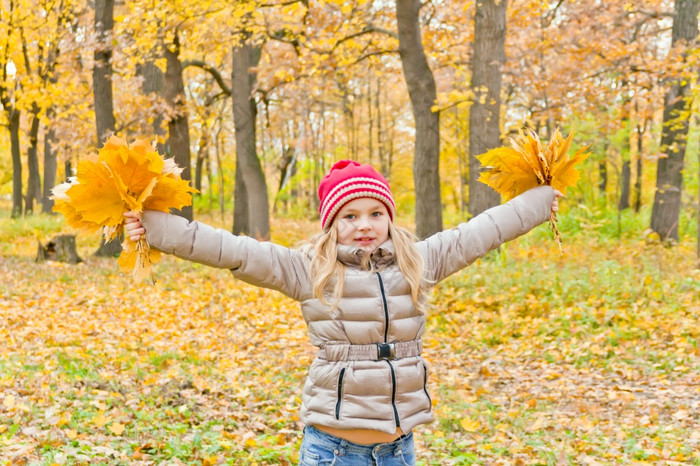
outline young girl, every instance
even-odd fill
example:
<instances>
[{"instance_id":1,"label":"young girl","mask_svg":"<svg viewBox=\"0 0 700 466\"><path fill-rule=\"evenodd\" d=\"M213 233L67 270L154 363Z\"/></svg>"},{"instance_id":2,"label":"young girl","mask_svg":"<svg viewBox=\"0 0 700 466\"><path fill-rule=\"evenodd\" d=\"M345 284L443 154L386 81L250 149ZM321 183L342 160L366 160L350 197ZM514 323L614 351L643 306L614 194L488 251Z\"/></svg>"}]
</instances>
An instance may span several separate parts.
<instances>
[{"instance_id":1,"label":"young girl","mask_svg":"<svg viewBox=\"0 0 700 466\"><path fill-rule=\"evenodd\" d=\"M126 232L133 242L145 234L150 246L185 259L230 270L235 277L252 284L277 290L300 302L312 343L319 348L304 385L300 418L305 425L299 464L398 465L415 464L412 427L433 420L431 400L427 386L428 369L421 356L425 319L426 290L503 243L525 233L546 220L558 209L557 198L562 194L547 186L535 188L462 224L417 242L410 232L394 225L395 203L387 180L372 167L347 160L336 163L319 185L321 231L307 246L297 250L232 234L226 231L157 211L127 214Z\"/></svg>"}]
</instances>

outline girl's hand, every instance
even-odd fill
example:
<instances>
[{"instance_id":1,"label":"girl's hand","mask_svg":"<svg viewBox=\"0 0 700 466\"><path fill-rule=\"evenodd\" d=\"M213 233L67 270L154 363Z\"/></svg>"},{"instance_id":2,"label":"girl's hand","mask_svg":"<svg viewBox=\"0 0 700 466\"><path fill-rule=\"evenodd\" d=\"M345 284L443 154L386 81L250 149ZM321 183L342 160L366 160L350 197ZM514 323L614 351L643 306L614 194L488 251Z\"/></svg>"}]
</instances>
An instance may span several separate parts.
<instances>
[{"instance_id":1,"label":"girl's hand","mask_svg":"<svg viewBox=\"0 0 700 466\"><path fill-rule=\"evenodd\" d=\"M559 209L558 204L558 198L563 197L563 194L559 191L554 189L555 197L551 205L551 212L554 213L558 212Z\"/></svg>"},{"instance_id":2,"label":"girl's hand","mask_svg":"<svg viewBox=\"0 0 700 466\"><path fill-rule=\"evenodd\" d=\"M127 235L131 241L137 242L146 232L145 228L142 225L140 220L141 218L141 213L136 211L131 211L124 214L125 218L125 235Z\"/></svg>"}]
</instances>

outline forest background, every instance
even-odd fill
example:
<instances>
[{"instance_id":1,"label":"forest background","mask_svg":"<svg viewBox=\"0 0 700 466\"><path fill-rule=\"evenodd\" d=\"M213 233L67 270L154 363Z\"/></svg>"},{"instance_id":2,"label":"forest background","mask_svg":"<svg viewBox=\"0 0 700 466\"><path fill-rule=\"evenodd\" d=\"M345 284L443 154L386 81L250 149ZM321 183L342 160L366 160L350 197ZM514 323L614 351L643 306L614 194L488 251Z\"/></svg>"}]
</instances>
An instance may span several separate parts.
<instances>
[{"instance_id":1,"label":"forest background","mask_svg":"<svg viewBox=\"0 0 700 466\"><path fill-rule=\"evenodd\" d=\"M0 334L0 460L28 458L58 464L99 459L130 462L269 463L294 461L299 427L295 421L298 389L311 354L293 304L275 295L228 283L227 276L168 259L160 266L156 291L115 275L113 256L119 247L79 233L77 247L89 265L33 264L36 242L70 230L51 213L50 188L68 177L77 161L98 149L108 135L152 138L162 153L175 159L200 193L182 214L256 237L294 244L315 228L317 182L334 161L345 157L373 164L388 177L397 198L398 219L424 237L481 212L501 199L476 179L481 168L474 156L505 143L524 126L536 130L545 141L557 127L590 150L577 188L568 190L560 220L566 256L557 258L545 229L512 244L435 291L440 313L430 318L433 335L425 350L434 367L436 425L425 428L419 448L426 464L653 462L698 464L698 360L699 156L697 136L698 0L594 1L327 1L149 2L1 0L0 9L0 185L3 245Z\"/></svg>"}]
</instances>

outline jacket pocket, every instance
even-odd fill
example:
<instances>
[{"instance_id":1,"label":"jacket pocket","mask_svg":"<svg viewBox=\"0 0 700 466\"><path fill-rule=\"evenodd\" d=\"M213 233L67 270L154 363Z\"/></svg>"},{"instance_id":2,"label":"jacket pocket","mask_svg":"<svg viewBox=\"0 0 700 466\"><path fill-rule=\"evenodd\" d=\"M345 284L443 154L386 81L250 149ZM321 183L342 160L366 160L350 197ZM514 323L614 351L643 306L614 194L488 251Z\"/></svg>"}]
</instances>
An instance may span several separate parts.
<instances>
[{"instance_id":1,"label":"jacket pocket","mask_svg":"<svg viewBox=\"0 0 700 466\"><path fill-rule=\"evenodd\" d=\"M343 380L346 368L342 368L339 374L338 380L337 391L337 400L335 408L335 414L336 420L339 420L341 404L342 400L342 394Z\"/></svg>"},{"instance_id":2,"label":"jacket pocket","mask_svg":"<svg viewBox=\"0 0 700 466\"><path fill-rule=\"evenodd\" d=\"M423 366L424 372L424 379L423 390L428 400L429 407L429 411L432 411L432 401L427 388L428 376L428 370L426 365L424 362Z\"/></svg>"}]
</instances>

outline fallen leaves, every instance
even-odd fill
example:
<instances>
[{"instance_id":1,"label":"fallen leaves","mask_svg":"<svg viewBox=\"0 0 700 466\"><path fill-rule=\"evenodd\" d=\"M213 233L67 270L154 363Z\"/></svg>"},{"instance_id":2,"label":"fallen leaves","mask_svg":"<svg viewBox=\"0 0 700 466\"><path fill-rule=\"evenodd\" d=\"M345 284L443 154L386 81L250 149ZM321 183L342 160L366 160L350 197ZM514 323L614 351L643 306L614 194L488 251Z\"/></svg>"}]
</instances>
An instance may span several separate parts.
<instances>
[{"instance_id":1,"label":"fallen leaves","mask_svg":"<svg viewBox=\"0 0 700 466\"><path fill-rule=\"evenodd\" d=\"M0 263L0 455L6 461L26 457L29 462L155 464L296 464L301 433L298 418L301 387L314 354L297 304L275 292L263 291L234 280L229 273L166 257L154 266L161 279L157 287L131 283L129 277L117 274L112 260L89 258L89 265L34 264L34 242L20 239L14 255L6 255ZM427 464L528 464L697 463L700 386L700 320L700 276L686 267L693 248L657 249L628 240L608 248L586 240L571 245L565 262L552 263L545 246L518 241L505 246L502 259L480 261L438 288L425 340L436 423L416 428L417 458ZM273 229L294 245L281 223Z\"/></svg>"}]
</instances>

